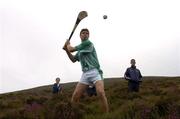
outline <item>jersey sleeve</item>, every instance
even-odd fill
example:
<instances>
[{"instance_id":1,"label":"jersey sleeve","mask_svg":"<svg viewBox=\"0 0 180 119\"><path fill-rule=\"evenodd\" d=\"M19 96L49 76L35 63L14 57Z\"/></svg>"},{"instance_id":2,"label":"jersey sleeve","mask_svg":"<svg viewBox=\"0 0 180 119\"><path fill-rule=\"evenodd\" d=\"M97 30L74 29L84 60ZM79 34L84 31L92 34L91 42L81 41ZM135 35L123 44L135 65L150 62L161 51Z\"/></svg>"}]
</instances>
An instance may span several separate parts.
<instances>
[{"instance_id":1,"label":"jersey sleeve","mask_svg":"<svg viewBox=\"0 0 180 119\"><path fill-rule=\"evenodd\" d=\"M79 60L79 55L78 57L79 52L77 52L74 56L74 57L78 62Z\"/></svg>"},{"instance_id":2,"label":"jersey sleeve","mask_svg":"<svg viewBox=\"0 0 180 119\"><path fill-rule=\"evenodd\" d=\"M92 44L89 40L85 41L80 44L81 45L75 46L75 50L80 51L80 50L84 50L84 49Z\"/></svg>"},{"instance_id":3,"label":"jersey sleeve","mask_svg":"<svg viewBox=\"0 0 180 119\"><path fill-rule=\"evenodd\" d=\"M93 48L94 50L93 44L87 46L82 50L79 52L83 53L88 53L93 52Z\"/></svg>"}]
</instances>

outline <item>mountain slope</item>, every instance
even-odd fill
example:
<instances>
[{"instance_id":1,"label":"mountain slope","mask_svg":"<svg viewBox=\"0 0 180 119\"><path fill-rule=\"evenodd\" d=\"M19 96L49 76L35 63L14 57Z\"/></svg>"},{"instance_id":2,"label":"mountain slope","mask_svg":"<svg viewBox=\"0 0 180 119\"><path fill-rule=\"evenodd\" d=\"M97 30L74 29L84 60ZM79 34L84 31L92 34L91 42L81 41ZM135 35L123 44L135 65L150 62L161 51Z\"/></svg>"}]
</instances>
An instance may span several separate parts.
<instances>
[{"instance_id":1,"label":"mountain slope","mask_svg":"<svg viewBox=\"0 0 180 119\"><path fill-rule=\"evenodd\" d=\"M110 109L110 113L104 115L100 110L98 96L88 97L87 95L83 96L80 103L72 105L70 102L71 96L75 87L76 83L71 83L63 84L63 94L53 95L52 92L52 85L35 88L27 90L10 93L0 95L0 119L180 119L180 77L145 77L140 87L140 93L127 93L127 81L120 78L110 78L104 80L105 84L105 89Z\"/></svg>"}]
</instances>

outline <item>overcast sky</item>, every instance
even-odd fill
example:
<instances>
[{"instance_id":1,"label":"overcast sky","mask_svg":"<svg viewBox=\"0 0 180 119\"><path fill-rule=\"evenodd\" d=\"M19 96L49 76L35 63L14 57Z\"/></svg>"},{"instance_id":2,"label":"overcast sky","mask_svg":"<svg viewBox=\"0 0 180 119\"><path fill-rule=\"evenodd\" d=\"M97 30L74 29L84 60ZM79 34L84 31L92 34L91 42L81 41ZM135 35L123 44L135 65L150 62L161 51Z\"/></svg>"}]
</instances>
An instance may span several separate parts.
<instances>
[{"instance_id":1,"label":"overcast sky","mask_svg":"<svg viewBox=\"0 0 180 119\"><path fill-rule=\"evenodd\" d=\"M62 83L69 82L78 81L82 73L80 63L71 63L66 54L62 49L64 43L69 36L71 32L78 14L80 11L84 10L88 12L88 17L82 20L75 32L70 43L77 46L80 42L79 33L82 28L88 28L90 31L90 39L94 44L96 48L101 67L104 72L104 78L115 77L123 77L126 68L130 66L130 59L132 58L136 59L138 69L140 69L143 76L180 76L180 6L179 0L152 0L150 1L144 0L66 0L0 0L0 93L8 92L36 87L46 85L53 84L56 77L60 77ZM104 20L103 17L104 14L108 15L108 19Z\"/></svg>"}]
</instances>

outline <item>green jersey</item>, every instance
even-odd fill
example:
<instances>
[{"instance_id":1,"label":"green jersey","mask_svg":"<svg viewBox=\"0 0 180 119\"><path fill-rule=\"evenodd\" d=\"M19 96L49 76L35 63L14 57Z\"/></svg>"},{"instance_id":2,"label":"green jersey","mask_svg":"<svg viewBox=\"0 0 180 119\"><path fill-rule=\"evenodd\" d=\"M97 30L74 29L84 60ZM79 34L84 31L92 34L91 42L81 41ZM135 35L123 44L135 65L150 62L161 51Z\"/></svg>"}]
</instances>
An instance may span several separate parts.
<instances>
[{"instance_id":1,"label":"green jersey","mask_svg":"<svg viewBox=\"0 0 180 119\"><path fill-rule=\"evenodd\" d=\"M92 42L87 39L88 40L81 41L83 42L79 45L75 47L75 48L77 52L75 56L75 59L78 61L80 61L82 69L83 72L87 71L91 69L95 69L94 68L98 69L99 73L102 74L102 70L100 68L99 62L97 56L96 51Z\"/></svg>"}]
</instances>

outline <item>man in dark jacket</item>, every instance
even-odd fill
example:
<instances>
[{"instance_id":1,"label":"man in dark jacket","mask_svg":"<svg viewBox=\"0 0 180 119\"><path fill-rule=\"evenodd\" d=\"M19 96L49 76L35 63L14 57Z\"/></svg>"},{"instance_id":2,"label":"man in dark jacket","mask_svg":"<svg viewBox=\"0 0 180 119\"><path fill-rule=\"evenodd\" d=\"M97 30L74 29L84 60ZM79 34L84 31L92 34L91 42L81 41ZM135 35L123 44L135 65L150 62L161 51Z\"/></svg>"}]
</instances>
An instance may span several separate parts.
<instances>
[{"instance_id":1,"label":"man in dark jacket","mask_svg":"<svg viewBox=\"0 0 180 119\"><path fill-rule=\"evenodd\" d=\"M130 92L135 92L133 91L138 92L139 90L139 85L141 81L142 83L142 76L140 70L136 68L135 63L136 65L135 59L131 59L130 64L131 62L131 67L127 68L127 69L124 75L125 79L128 80L128 87Z\"/></svg>"},{"instance_id":2,"label":"man in dark jacket","mask_svg":"<svg viewBox=\"0 0 180 119\"><path fill-rule=\"evenodd\" d=\"M62 93L62 86L60 84L60 78L58 76L56 79L56 83L54 83L53 88L53 93L56 94L59 92Z\"/></svg>"}]
</instances>

